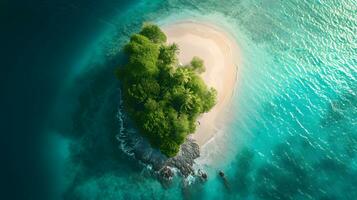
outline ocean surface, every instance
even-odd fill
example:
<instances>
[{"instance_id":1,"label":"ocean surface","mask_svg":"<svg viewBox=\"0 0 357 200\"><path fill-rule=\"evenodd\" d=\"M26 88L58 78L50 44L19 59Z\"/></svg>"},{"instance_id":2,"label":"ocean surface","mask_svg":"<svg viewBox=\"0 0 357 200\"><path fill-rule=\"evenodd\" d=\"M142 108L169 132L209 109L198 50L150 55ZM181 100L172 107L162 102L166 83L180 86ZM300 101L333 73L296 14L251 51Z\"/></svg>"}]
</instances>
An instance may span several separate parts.
<instances>
[{"instance_id":1,"label":"ocean surface","mask_svg":"<svg viewBox=\"0 0 357 200\"><path fill-rule=\"evenodd\" d=\"M264 0L143 0L124 3L117 1L78 1L46 4L58 13L47 13L54 19L65 18L62 28L47 36L51 42L60 36L61 56L45 57L50 60L48 67L53 75L43 77L41 84L47 81L53 83L49 89L55 88L46 100L46 108L36 120L43 137L40 152L45 153L45 165L51 178L51 198L78 199L209 199L325 199L357 199L357 13L356 0L286 0L282 1ZM195 167L205 169L208 173L208 181L204 183L176 178L169 187L164 187L151 175L150 168L135 160L119 136L123 132L131 132L130 128L123 125L119 86L113 71L124 62L122 48L131 33L139 30L143 22L151 21L162 25L180 20L206 21L221 26L235 38L241 49L242 63L238 68L238 78L231 111L234 117L224 130L220 130L216 138L205 145ZM225 172L227 180L223 181L217 174L219 169ZM30 47L41 40L37 39Z\"/></svg>"}]
</instances>

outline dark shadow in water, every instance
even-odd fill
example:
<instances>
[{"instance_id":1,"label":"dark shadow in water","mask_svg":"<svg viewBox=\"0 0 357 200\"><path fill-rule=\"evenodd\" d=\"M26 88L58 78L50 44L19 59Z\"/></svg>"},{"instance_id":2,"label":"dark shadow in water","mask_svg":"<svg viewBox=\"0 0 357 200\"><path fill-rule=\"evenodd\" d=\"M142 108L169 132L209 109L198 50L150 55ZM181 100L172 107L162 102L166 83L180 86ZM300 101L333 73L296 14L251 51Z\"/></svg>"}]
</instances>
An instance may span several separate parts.
<instances>
[{"instance_id":1,"label":"dark shadow in water","mask_svg":"<svg viewBox=\"0 0 357 200\"><path fill-rule=\"evenodd\" d=\"M201 196L204 190L204 183L198 181L188 185L182 186L181 191L182 189L182 193L183 199L188 200L194 199L195 200L200 200L205 198Z\"/></svg>"},{"instance_id":2,"label":"dark shadow in water","mask_svg":"<svg viewBox=\"0 0 357 200\"><path fill-rule=\"evenodd\" d=\"M232 191L233 195L238 197L245 198L248 196L251 191L252 181L252 176L251 178L254 157L254 153L249 149L245 148L238 154L237 158L236 163L233 164L237 169L234 175L233 173L231 184L232 184Z\"/></svg>"},{"instance_id":3,"label":"dark shadow in water","mask_svg":"<svg viewBox=\"0 0 357 200\"><path fill-rule=\"evenodd\" d=\"M306 146L290 145L283 143L276 146L273 153L274 156L270 163L259 166L254 176L254 194L261 199L286 199L307 198L311 197L314 199L355 199L357 196L356 189L357 171L351 166L349 162L342 160L337 156L329 155L328 151L334 150L328 149L323 152L313 148L306 148ZM300 139L297 137L292 137L297 141ZM341 143L342 146L346 144Z\"/></svg>"},{"instance_id":4,"label":"dark shadow in water","mask_svg":"<svg viewBox=\"0 0 357 200\"><path fill-rule=\"evenodd\" d=\"M262 199L292 199L297 196L299 196L300 192L306 193L310 192L309 183L311 178L309 172L308 174L309 169L303 164L304 162L303 158L293 153L291 147L285 144L280 144L275 148L274 153L274 157L271 163L262 166L257 170L256 177L256 183L254 191L257 196Z\"/></svg>"},{"instance_id":5,"label":"dark shadow in water","mask_svg":"<svg viewBox=\"0 0 357 200\"><path fill-rule=\"evenodd\" d=\"M326 109L326 115L322 117L321 122L315 130L319 131L306 136L308 139L302 137L297 134L287 138L273 147L271 155L258 162L255 158L260 158L253 149L245 148L237 155L235 163L231 164L237 168L230 181L233 189L231 194L224 194L226 199L244 199L248 198L265 199L306 199L310 198L315 199L357 199L357 171L352 160L356 160L357 146L357 129L356 125L357 107L357 95L353 92L349 92L332 102Z\"/></svg>"},{"instance_id":6,"label":"dark shadow in water","mask_svg":"<svg viewBox=\"0 0 357 200\"><path fill-rule=\"evenodd\" d=\"M70 139L70 156L67 164L66 173L66 177L69 183L64 194L64 199L82 199L81 194L77 194L78 188L82 185L91 180L96 179L100 180L107 175L121 177L125 177L131 172L135 172L139 173L142 169L141 165L131 159L119 149L116 136L119 132L119 123L117 117L120 97L119 88L119 83L114 74L115 68L123 62L125 56L121 55L117 56L118 60L111 60L104 64L95 66L78 78L68 92L68 100L63 101L69 102L71 109L63 109L61 114L61 108L57 109L58 115L67 118L54 123L54 125L61 134L66 138ZM60 106L65 106L61 103Z\"/></svg>"}]
</instances>

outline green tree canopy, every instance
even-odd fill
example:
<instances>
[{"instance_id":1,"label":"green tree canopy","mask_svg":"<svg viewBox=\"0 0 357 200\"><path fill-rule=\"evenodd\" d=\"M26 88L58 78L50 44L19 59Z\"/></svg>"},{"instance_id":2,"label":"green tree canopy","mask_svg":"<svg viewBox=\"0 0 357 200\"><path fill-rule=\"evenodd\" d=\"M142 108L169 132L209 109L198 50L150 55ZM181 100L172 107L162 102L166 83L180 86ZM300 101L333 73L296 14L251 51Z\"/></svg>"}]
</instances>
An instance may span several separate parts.
<instances>
[{"instance_id":1,"label":"green tree canopy","mask_svg":"<svg viewBox=\"0 0 357 200\"><path fill-rule=\"evenodd\" d=\"M203 60L198 57L195 56L195 58L194 56L191 62L191 65L193 69L194 70L198 72L198 73L202 73L205 72L205 68Z\"/></svg>"},{"instance_id":2,"label":"green tree canopy","mask_svg":"<svg viewBox=\"0 0 357 200\"><path fill-rule=\"evenodd\" d=\"M204 72L204 67L203 60L195 56L188 66L179 66L177 56L179 48L176 44L166 45L166 35L162 32L158 26L151 24L145 24L139 34L133 34L125 48L129 57L128 62L124 67L119 69L117 74L121 82L125 107L129 114L133 119L140 131L149 141L153 147L159 148L162 153L169 157L175 156L178 153L180 145L184 142L188 134L195 132L197 117L202 113L207 112L216 104L216 90L213 88L208 88L198 74Z\"/></svg>"},{"instance_id":3,"label":"green tree canopy","mask_svg":"<svg viewBox=\"0 0 357 200\"><path fill-rule=\"evenodd\" d=\"M146 37L152 41L152 42L157 43L165 43L167 39L166 35L161 31L159 27L153 24L144 24L144 25L141 31L140 30L140 35L142 35Z\"/></svg>"}]
</instances>

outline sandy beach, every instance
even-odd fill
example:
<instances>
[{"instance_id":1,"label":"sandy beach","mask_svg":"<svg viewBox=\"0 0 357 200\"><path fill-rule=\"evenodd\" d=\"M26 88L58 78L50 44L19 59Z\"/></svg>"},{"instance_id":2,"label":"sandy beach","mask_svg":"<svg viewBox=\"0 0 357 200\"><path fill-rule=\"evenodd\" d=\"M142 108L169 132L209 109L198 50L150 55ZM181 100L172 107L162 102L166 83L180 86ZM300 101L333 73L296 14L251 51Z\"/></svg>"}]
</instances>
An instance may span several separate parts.
<instances>
[{"instance_id":1,"label":"sandy beach","mask_svg":"<svg viewBox=\"0 0 357 200\"><path fill-rule=\"evenodd\" d=\"M180 52L179 55L179 60L181 64L188 64L195 55L203 59L206 69L206 71L201 75L208 86L213 87L217 90L217 103L211 111L202 115L199 120L196 132L191 135L191 136L201 147L214 137L217 132L224 127L225 123L229 122L231 118L229 114L229 108L237 77L237 67L240 60L239 49L234 39L222 29L214 25L206 23L186 21L179 22L164 26L162 28L168 38L168 43L175 43L179 45Z\"/></svg>"}]
</instances>

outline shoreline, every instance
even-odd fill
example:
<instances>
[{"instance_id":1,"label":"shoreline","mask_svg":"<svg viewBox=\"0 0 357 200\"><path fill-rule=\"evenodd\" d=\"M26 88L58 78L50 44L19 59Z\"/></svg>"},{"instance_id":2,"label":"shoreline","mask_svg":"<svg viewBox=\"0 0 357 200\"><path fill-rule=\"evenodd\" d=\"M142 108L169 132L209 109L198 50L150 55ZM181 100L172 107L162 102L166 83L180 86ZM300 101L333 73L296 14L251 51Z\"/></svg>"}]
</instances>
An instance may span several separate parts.
<instances>
[{"instance_id":1,"label":"shoreline","mask_svg":"<svg viewBox=\"0 0 357 200\"><path fill-rule=\"evenodd\" d=\"M163 32L167 35L168 43L172 43L174 42L179 45L180 52L178 56L180 63L185 64L189 63L194 56L197 56L204 60L204 63L206 70L201 76L205 82L209 87L214 87L217 91L217 104L208 112L199 117L196 131L189 136L191 139L195 140L200 147L201 148L211 140L212 140L218 131L224 128L224 127L231 119L231 115L229 112L229 108L236 84L238 72L237 66L241 59L238 46L236 42L229 32L213 24L203 22L187 21L180 21L172 24L164 25L162 28Z\"/></svg>"}]
</instances>

